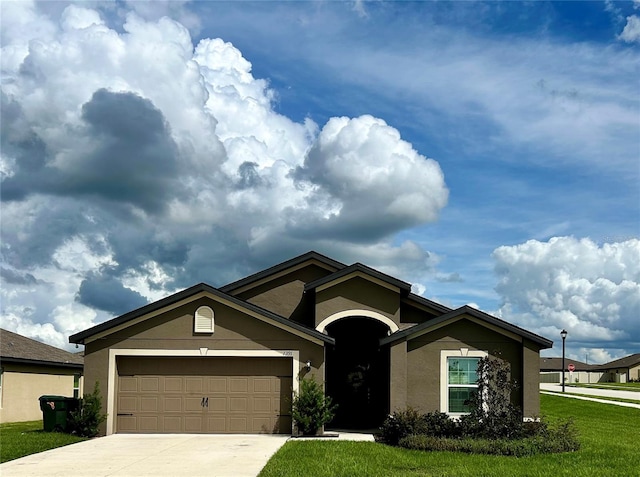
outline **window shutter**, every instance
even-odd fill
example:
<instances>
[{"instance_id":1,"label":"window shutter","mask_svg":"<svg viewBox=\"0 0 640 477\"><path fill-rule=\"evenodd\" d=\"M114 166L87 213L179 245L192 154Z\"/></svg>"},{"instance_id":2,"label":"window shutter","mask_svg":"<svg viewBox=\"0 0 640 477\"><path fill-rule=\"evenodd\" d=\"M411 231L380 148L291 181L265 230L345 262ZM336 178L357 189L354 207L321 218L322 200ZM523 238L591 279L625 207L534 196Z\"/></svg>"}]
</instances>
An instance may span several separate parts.
<instances>
[{"instance_id":1,"label":"window shutter","mask_svg":"<svg viewBox=\"0 0 640 477\"><path fill-rule=\"evenodd\" d=\"M197 309L195 314L194 329L194 333L214 333L214 313L211 308L206 306L202 306Z\"/></svg>"}]
</instances>

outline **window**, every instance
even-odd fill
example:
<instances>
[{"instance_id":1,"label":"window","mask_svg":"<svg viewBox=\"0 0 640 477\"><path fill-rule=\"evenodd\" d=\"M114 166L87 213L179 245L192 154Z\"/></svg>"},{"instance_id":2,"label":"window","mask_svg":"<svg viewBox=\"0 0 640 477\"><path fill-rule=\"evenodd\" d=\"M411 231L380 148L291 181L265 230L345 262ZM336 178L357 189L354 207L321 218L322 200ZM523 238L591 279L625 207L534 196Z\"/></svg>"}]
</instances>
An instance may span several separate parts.
<instances>
[{"instance_id":1,"label":"window","mask_svg":"<svg viewBox=\"0 0 640 477\"><path fill-rule=\"evenodd\" d=\"M73 393L73 397L75 398L79 398L80 388L80 375L76 374L75 376L74 374Z\"/></svg>"},{"instance_id":2,"label":"window","mask_svg":"<svg viewBox=\"0 0 640 477\"><path fill-rule=\"evenodd\" d=\"M210 307L206 306L201 306L196 310L194 320L194 333L214 333L214 312Z\"/></svg>"},{"instance_id":3,"label":"window","mask_svg":"<svg viewBox=\"0 0 640 477\"><path fill-rule=\"evenodd\" d=\"M465 403L477 389L477 367L479 360L488 354L483 351L472 351L464 348L460 350L441 351L441 411L454 416L458 416L469 412L469 407Z\"/></svg>"},{"instance_id":4,"label":"window","mask_svg":"<svg viewBox=\"0 0 640 477\"><path fill-rule=\"evenodd\" d=\"M462 413L469 412L469 406L464 403L470 398L472 393L477 390L477 380L476 369L480 358L451 357L447 358L448 366L448 411L452 413Z\"/></svg>"},{"instance_id":5,"label":"window","mask_svg":"<svg viewBox=\"0 0 640 477\"><path fill-rule=\"evenodd\" d=\"M2 402L3 392L2 394L3 379L4 369L0 367L0 408L2 408Z\"/></svg>"}]
</instances>

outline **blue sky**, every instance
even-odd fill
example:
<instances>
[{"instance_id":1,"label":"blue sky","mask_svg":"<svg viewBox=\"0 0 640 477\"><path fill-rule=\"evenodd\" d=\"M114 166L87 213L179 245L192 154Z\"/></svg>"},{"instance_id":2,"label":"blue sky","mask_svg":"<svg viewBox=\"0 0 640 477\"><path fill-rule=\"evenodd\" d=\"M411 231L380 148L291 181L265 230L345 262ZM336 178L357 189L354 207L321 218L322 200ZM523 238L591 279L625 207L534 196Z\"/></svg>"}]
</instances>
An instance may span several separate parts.
<instances>
[{"instance_id":1,"label":"blue sky","mask_svg":"<svg viewBox=\"0 0 640 477\"><path fill-rule=\"evenodd\" d=\"M2 326L64 347L68 335L201 280L218 286L311 249L348 263L359 261L413 283L415 292L455 308L468 303L558 342L561 328L569 330L569 354L598 363L640 350L640 73L640 6L638 2L184 2L2 3L2 150Z\"/></svg>"}]
</instances>

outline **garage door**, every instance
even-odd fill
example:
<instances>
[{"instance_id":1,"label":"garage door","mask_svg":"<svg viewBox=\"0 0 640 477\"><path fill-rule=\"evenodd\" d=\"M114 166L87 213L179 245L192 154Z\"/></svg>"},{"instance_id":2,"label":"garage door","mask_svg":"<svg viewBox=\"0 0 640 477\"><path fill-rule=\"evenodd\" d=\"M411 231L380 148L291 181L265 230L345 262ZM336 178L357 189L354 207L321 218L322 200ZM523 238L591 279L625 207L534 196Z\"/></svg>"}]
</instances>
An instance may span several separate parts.
<instances>
[{"instance_id":1,"label":"garage door","mask_svg":"<svg viewBox=\"0 0 640 477\"><path fill-rule=\"evenodd\" d=\"M123 433L291 433L291 409L292 363L290 358L230 358L214 357L210 358L140 357L123 357L118 359L118 376L116 432Z\"/></svg>"}]
</instances>

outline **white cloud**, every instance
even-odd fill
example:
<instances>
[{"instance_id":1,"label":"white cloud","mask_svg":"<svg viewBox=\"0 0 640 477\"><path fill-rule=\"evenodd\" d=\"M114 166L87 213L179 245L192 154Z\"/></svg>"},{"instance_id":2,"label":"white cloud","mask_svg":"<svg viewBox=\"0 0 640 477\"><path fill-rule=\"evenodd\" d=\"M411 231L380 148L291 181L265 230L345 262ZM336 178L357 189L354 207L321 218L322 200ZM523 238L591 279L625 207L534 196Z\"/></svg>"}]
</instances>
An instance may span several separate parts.
<instances>
[{"instance_id":1,"label":"white cloud","mask_svg":"<svg viewBox=\"0 0 640 477\"><path fill-rule=\"evenodd\" d=\"M628 43L640 42L640 17L636 15L632 15L627 17L627 22L623 30L619 36L620 39Z\"/></svg>"},{"instance_id":2,"label":"white cloud","mask_svg":"<svg viewBox=\"0 0 640 477\"><path fill-rule=\"evenodd\" d=\"M592 343L617 341L631 351L636 348L640 342L637 320L640 313L640 240L634 239L623 242L598 245L589 239L578 239L571 237L555 237L546 242L531 240L520 245L500 247L493 252L499 282L496 289L503 299L499 314L556 341L561 329L566 329L574 346L588 347Z\"/></svg>"},{"instance_id":3,"label":"white cloud","mask_svg":"<svg viewBox=\"0 0 640 477\"><path fill-rule=\"evenodd\" d=\"M48 18L33 3L3 5L2 35L3 95L3 234L2 257L4 276L2 315L3 326L63 346L67 335L101 321L127 305L121 312L200 280L218 284L313 248L353 260L353 250L373 267L393 257L399 270L419 276L432 265L433 257L412 242L393 245L391 237L403 228L434 221L446 203L448 193L439 164L418 153L395 129L375 117L333 118L321 129L311 120L298 123L276 112L268 81L253 78L251 63L231 44L219 39L204 39L194 47L188 28L166 17L158 18L136 2L137 13L128 12L120 30L109 27L98 11L74 4ZM161 8L181 11L182 5L166 2Z\"/></svg>"}]
</instances>

